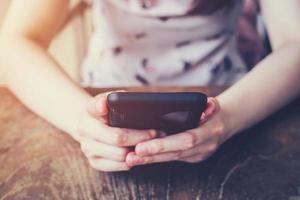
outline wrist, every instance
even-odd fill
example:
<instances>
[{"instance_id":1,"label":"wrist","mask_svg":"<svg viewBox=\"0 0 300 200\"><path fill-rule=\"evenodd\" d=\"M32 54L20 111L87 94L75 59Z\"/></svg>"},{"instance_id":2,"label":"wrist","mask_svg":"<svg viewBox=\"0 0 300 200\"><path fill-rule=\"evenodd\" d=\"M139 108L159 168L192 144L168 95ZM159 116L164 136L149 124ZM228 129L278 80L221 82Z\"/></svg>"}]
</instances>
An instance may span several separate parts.
<instances>
[{"instance_id":1,"label":"wrist","mask_svg":"<svg viewBox=\"0 0 300 200\"><path fill-rule=\"evenodd\" d=\"M232 105L223 98L221 97L223 96L217 96L216 98L219 104L219 108L220 108L219 112L223 122L224 126L224 132L226 135L226 139L228 139L237 133L242 129L238 120L238 117L234 112Z\"/></svg>"},{"instance_id":2,"label":"wrist","mask_svg":"<svg viewBox=\"0 0 300 200\"><path fill-rule=\"evenodd\" d=\"M77 108L75 108L75 112L73 116L70 125L70 129L69 127L68 133L71 137L77 141L79 141L79 128L80 124L85 116L87 115L87 104L93 97L88 94L83 94L79 100L78 103Z\"/></svg>"}]
</instances>

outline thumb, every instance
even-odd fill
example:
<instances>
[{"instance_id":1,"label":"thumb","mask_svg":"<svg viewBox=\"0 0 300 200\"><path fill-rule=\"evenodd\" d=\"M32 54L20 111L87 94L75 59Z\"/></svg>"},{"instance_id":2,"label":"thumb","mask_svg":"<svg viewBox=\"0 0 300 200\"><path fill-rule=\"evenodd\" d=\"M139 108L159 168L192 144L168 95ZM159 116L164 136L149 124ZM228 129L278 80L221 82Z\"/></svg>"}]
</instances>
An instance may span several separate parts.
<instances>
[{"instance_id":1,"label":"thumb","mask_svg":"<svg viewBox=\"0 0 300 200\"><path fill-rule=\"evenodd\" d=\"M108 107L107 98L108 95L114 92L125 92L124 90L121 90L117 91L112 91L100 94L91 99L87 104L87 110L89 114L98 119L107 115L109 111Z\"/></svg>"},{"instance_id":2,"label":"thumb","mask_svg":"<svg viewBox=\"0 0 300 200\"><path fill-rule=\"evenodd\" d=\"M86 107L89 114L96 118L102 117L107 115L108 114L107 97L111 92L107 92L109 93L103 93L96 96L87 102L87 107Z\"/></svg>"},{"instance_id":3,"label":"thumb","mask_svg":"<svg viewBox=\"0 0 300 200\"><path fill-rule=\"evenodd\" d=\"M216 113L220 108L219 104L217 99L213 97L209 97L207 102L207 106L204 112L202 113L201 120L200 122L202 123L206 121L214 115L214 113Z\"/></svg>"}]
</instances>

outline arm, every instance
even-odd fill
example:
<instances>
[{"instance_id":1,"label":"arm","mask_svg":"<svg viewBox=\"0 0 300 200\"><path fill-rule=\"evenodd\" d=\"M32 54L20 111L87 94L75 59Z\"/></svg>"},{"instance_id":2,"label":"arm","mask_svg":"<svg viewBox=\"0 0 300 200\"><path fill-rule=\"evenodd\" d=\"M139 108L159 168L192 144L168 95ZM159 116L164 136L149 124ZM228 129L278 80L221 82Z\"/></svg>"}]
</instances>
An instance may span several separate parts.
<instances>
[{"instance_id":1,"label":"arm","mask_svg":"<svg viewBox=\"0 0 300 200\"><path fill-rule=\"evenodd\" d=\"M63 71L59 65L47 52L47 48L67 14L69 4L68 0L43 1L33 0L27 1L25 4L18 0L13 1L3 26L0 38L0 66L4 76L6 86L26 105L31 109L61 129L73 135L75 134L75 128L77 117L81 111L83 103L91 97L70 80L70 79Z\"/></svg>"},{"instance_id":2,"label":"arm","mask_svg":"<svg viewBox=\"0 0 300 200\"><path fill-rule=\"evenodd\" d=\"M271 40L274 52L262 61L250 72L241 80L216 98L210 98L207 110L205 112L206 118L199 128L161 139L156 139L138 144L134 153L128 154L126 160L129 165L136 165L157 162L161 162L173 160L180 160L188 162L198 162L205 159L215 152L219 145L238 132L249 127L262 120L266 117L291 101L300 94L300 82L299 84L300 71L300 0L294 0L286 1L262 0L260 2Z\"/></svg>"},{"instance_id":3,"label":"arm","mask_svg":"<svg viewBox=\"0 0 300 200\"><path fill-rule=\"evenodd\" d=\"M300 0L283 1L261 0L260 3L272 44L273 52L261 62L248 74L240 81L218 97L222 108L224 109L228 116L231 132L236 132L245 129L258 122L288 103L300 94L300 86L299 82L300 72L300 21ZM244 116L242 113L248 113Z\"/></svg>"},{"instance_id":4,"label":"arm","mask_svg":"<svg viewBox=\"0 0 300 200\"><path fill-rule=\"evenodd\" d=\"M0 38L0 71L4 76L6 86L27 106L36 113L69 134L80 143L82 150L93 168L104 171L120 171L129 169L125 162L125 157L128 152L128 147L136 144L141 141L154 137L153 131L137 131L113 128L110 127L105 123L107 115L107 109L106 94L101 94L93 98L71 80L63 71L55 60L48 54L47 49L52 39L59 29L67 14L69 4L69 0L26 0L26 4L23 0L14 0L12 4L2 30Z\"/></svg>"}]
</instances>

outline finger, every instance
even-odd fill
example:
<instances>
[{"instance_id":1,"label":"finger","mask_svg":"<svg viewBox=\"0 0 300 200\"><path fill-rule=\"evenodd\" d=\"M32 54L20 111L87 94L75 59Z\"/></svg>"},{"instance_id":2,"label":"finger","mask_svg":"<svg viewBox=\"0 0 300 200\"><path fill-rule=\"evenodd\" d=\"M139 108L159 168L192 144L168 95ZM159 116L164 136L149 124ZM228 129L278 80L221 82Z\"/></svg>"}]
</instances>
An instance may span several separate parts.
<instances>
[{"instance_id":1,"label":"finger","mask_svg":"<svg viewBox=\"0 0 300 200\"><path fill-rule=\"evenodd\" d=\"M210 141L208 142L199 144L193 148L190 149L185 151L181 151L179 155L179 158L182 159L188 158L197 155L201 154L202 155L210 155L214 153L218 148L218 144L215 142L210 142Z\"/></svg>"},{"instance_id":2,"label":"finger","mask_svg":"<svg viewBox=\"0 0 300 200\"><path fill-rule=\"evenodd\" d=\"M108 114L107 97L111 92L107 92L109 93L103 93L96 96L90 100L87 104L87 110L89 114L98 119L101 117L106 116Z\"/></svg>"},{"instance_id":3,"label":"finger","mask_svg":"<svg viewBox=\"0 0 300 200\"><path fill-rule=\"evenodd\" d=\"M127 155L129 151L127 148L123 148L110 145L99 142L94 140L89 139L85 139L81 141L81 148L84 153L87 157L100 157L116 161L121 161L119 162L125 161L126 155Z\"/></svg>"},{"instance_id":4,"label":"finger","mask_svg":"<svg viewBox=\"0 0 300 200\"><path fill-rule=\"evenodd\" d=\"M143 157L139 156L134 152L130 152L126 157L126 161L127 165L132 166L149 164L154 163L165 162L179 160L179 152L165 153L153 156L147 156Z\"/></svg>"},{"instance_id":5,"label":"finger","mask_svg":"<svg viewBox=\"0 0 300 200\"><path fill-rule=\"evenodd\" d=\"M213 117L213 114L217 112L220 108L219 104L217 99L212 97L209 97L207 102L207 106L205 110L202 114L201 119L201 123L203 123L208 120L212 115Z\"/></svg>"},{"instance_id":6,"label":"finger","mask_svg":"<svg viewBox=\"0 0 300 200\"><path fill-rule=\"evenodd\" d=\"M130 166L129 166L124 162L113 161L111 160L100 158L93 158L88 160L92 168L95 168L93 169L105 172L124 171L126 171L130 170Z\"/></svg>"},{"instance_id":7,"label":"finger","mask_svg":"<svg viewBox=\"0 0 300 200\"><path fill-rule=\"evenodd\" d=\"M204 132L202 127L202 131L198 130L195 133L195 129L174 135L168 136L163 138L159 138L140 143L136 145L135 152L140 156L152 155L156 154L169 152L176 151L180 151L187 150L194 147L195 146L199 143L203 143L207 141L209 137L209 135L205 132Z\"/></svg>"},{"instance_id":8,"label":"finger","mask_svg":"<svg viewBox=\"0 0 300 200\"><path fill-rule=\"evenodd\" d=\"M210 143L200 144L191 149L184 151L176 151L165 153L158 154L151 156L142 156L142 157L138 155L134 152L130 152L126 157L126 163L131 166L138 165L153 163L160 162L165 162L172 161L190 159L188 158L193 157L200 154L203 156L207 155L209 156L213 154L217 149L217 144L213 142L208 142Z\"/></svg>"},{"instance_id":9,"label":"finger","mask_svg":"<svg viewBox=\"0 0 300 200\"><path fill-rule=\"evenodd\" d=\"M180 160L182 161L190 163L197 163L205 160L211 156L209 155L197 154L199 155L195 155L191 157L182 159Z\"/></svg>"},{"instance_id":10,"label":"finger","mask_svg":"<svg viewBox=\"0 0 300 200\"><path fill-rule=\"evenodd\" d=\"M109 111L108 107L107 98L108 95L114 92L125 92L125 90L120 90L116 91L112 91L100 94L92 98L87 104L87 110L90 115L97 119L100 119L105 121L106 123L107 121L107 116Z\"/></svg>"},{"instance_id":11,"label":"finger","mask_svg":"<svg viewBox=\"0 0 300 200\"><path fill-rule=\"evenodd\" d=\"M112 127L100 122L94 118L89 118L91 119L86 120L80 134L83 138L84 137L92 138L100 142L106 143L107 144L125 147L126 146L134 146L139 143L153 138L156 137L156 131L154 130L142 130L124 129Z\"/></svg>"},{"instance_id":12,"label":"finger","mask_svg":"<svg viewBox=\"0 0 300 200\"><path fill-rule=\"evenodd\" d=\"M167 136L167 133L163 132L164 131L157 130L157 136L155 137L162 138L163 138Z\"/></svg>"}]
</instances>

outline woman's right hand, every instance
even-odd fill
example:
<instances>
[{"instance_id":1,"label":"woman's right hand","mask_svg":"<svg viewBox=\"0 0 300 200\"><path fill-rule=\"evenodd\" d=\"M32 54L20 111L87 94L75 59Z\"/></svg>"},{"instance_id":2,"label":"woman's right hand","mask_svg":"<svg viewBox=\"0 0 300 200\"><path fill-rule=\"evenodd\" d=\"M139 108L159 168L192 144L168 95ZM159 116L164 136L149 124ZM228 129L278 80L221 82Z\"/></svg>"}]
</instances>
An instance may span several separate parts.
<instances>
[{"instance_id":1,"label":"woman's right hand","mask_svg":"<svg viewBox=\"0 0 300 200\"><path fill-rule=\"evenodd\" d=\"M82 151L87 158L90 164L94 169L102 171L125 171L131 168L126 164L125 159L130 150L129 148L139 143L156 137L156 131L152 130L135 130L111 127L107 125L108 120L108 116L107 95L110 93L105 93L92 98L88 101L86 106L84 106L83 111L78 124L76 134L72 136L80 143Z\"/></svg>"}]
</instances>

